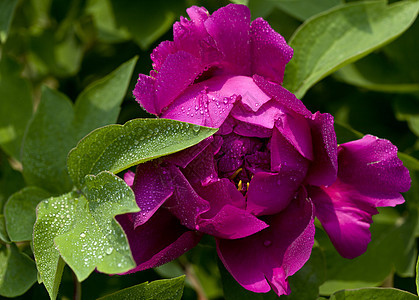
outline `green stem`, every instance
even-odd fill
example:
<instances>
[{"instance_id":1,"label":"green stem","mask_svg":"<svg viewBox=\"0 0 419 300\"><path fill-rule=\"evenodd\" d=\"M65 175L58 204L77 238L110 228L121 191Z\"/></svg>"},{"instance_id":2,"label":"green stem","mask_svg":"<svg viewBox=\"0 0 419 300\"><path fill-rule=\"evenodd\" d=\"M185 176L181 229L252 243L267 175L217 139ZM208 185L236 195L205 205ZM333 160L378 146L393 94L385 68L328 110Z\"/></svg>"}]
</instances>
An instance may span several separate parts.
<instances>
[{"instance_id":1,"label":"green stem","mask_svg":"<svg viewBox=\"0 0 419 300\"><path fill-rule=\"evenodd\" d=\"M72 270L73 284L73 300L81 300L81 283L77 278L77 277L73 271Z\"/></svg>"}]
</instances>

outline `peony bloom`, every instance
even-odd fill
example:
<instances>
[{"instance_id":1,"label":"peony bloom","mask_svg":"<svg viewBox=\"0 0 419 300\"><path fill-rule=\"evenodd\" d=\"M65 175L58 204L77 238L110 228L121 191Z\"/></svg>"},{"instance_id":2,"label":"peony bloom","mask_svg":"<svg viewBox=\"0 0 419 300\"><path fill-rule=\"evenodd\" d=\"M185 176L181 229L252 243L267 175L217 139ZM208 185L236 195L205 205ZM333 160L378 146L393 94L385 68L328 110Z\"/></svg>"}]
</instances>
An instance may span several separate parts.
<instances>
[{"instance_id":1,"label":"peony bloom","mask_svg":"<svg viewBox=\"0 0 419 300\"><path fill-rule=\"evenodd\" d=\"M364 253L370 240L369 226L378 206L394 206L404 201L400 193L409 190L410 180L408 172L397 157L397 149L388 141L369 136L337 146L332 115L317 112L313 114L291 93L281 86L285 67L294 53L282 36L277 33L261 17L251 22L249 9L245 6L231 4L210 14L204 8L192 7L187 10L190 19L182 18L173 27L174 40L162 42L152 53L153 67L149 77L141 73L133 93L144 109L160 118L167 118L220 129L215 135L188 149L172 155L139 165L135 173L126 173L125 180L132 187L141 212L117 217L128 237L137 266L132 272L158 266L174 259L197 245L203 233L215 237L219 257L233 277L246 289L262 293L273 290L279 295L290 293L288 278L301 268L309 258L314 241L314 217L318 218L338 251L343 257L352 258Z\"/></svg>"}]
</instances>

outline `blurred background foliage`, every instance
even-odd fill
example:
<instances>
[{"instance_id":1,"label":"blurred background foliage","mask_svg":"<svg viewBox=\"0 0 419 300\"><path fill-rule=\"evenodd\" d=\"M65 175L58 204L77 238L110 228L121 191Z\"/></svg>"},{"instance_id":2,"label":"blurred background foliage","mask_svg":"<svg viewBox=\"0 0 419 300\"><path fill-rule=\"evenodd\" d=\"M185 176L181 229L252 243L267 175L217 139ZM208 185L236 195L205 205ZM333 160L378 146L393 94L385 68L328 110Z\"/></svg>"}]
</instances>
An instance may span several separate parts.
<instances>
[{"instance_id":1,"label":"blurred background foliage","mask_svg":"<svg viewBox=\"0 0 419 300\"><path fill-rule=\"evenodd\" d=\"M25 186L21 171L21 144L27 124L39 104L43 84L61 92L74 102L79 94L91 83L103 77L134 56L140 56L133 73L148 73L151 68L150 52L162 41L172 39L171 25L182 16L186 16L185 9L192 5L204 6L211 12L229 3L228 1L204 0L171 1L167 0L139 1L123 0L0 0L0 239L7 242L4 222L3 207L8 197ZM412 26L397 39L352 64L346 66L322 80L309 90L302 100L313 111L329 112L334 115L339 142L351 140L367 133L391 140L399 148L400 156L410 170L412 178L412 189L406 194L407 204L398 207L382 209L372 225L373 238L366 254L354 260L343 259L336 252L324 232L318 227L315 246L310 262L291 279L293 293L287 299L315 299L319 293L326 297L339 289L375 286L392 286L415 293L415 268L417 257L419 190L418 178L419 170L419 23L417 19ZM111 276L95 273L82 283L82 299L93 299L142 282L187 274L187 279L183 299L240 299L275 299L274 294L257 295L244 292L218 262L213 240L207 237L200 245L177 260L156 269L125 276ZM342 0L237 0L233 2L249 5L253 18L262 17L288 40L299 26L309 18L346 3ZM40 299L49 298L45 288L35 282L37 277L23 278L16 272L13 283L22 287L9 290L4 280L0 286L0 296L16 296L24 294L17 299ZM123 123L133 118L150 117L134 100L131 92L137 82L134 74L122 105L118 123ZM34 268L30 245L23 243L7 248L1 243L0 256L15 257L22 270ZM66 266L59 295L61 299L73 298L73 279L70 270ZM7 267L1 261L0 268L0 279Z\"/></svg>"}]
</instances>

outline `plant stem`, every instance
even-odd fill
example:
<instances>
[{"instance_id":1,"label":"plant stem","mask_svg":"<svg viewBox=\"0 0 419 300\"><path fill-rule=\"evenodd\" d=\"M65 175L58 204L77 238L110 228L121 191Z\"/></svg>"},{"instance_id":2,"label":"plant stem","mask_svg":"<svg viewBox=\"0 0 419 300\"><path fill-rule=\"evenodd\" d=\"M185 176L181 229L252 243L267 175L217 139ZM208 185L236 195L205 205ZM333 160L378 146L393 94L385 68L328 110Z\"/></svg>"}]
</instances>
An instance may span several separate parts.
<instances>
[{"instance_id":1,"label":"plant stem","mask_svg":"<svg viewBox=\"0 0 419 300\"><path fill-rule=\"evenodd\" d=\"M73 284L73 300L81 300L81 283L77 278L77 277L73 271L72 270Z\"/></svg>"}]
</instances>

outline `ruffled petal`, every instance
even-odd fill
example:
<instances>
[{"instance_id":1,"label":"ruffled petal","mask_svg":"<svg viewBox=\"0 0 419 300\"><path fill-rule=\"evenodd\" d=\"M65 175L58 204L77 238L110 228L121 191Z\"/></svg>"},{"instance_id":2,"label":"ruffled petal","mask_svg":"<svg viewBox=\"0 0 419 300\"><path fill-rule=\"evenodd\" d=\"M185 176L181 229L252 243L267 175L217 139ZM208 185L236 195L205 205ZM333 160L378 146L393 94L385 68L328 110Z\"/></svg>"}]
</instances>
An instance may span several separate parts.
<instances>
[{"instance_id":1,"label":"ruffled petal","mask_svg":"<svg viewBox=\"0 0 419 300\"><path fill-rule=\"evenodd\" d=\"M132 218L134 223L134 227L140 226L149 220L150 218L172 194L174 189L169 176L168 170L163 167L158 165L152 161L141 164L137 166L135 177L132 187L137 204L140 208L140 212L132 214Z\"/></svg>"},{"instance_id":2,"label":"ruffled petal","mask_svg":"<svg viewBox=\"0 0 419 300\"><path fill-rule=\"evenodd\" d=\"M240 284L245 288L254 292L264 293L269 291L272 287L278 295L286 294L290 294L290 288L288 282L288 277L292 275L302 267L309 257L314 243L314 221L313 210L311 202L306 200L306 192L301 192L298 198L290 203L290 205L281 213L268 218L269 227L258 233L243 239L234 240L216 239L217 243L217 249L219 256L226 268L236 280Z\"/></svg>"},{"instance_id":3,"label":"ruffled petal","mask_svg":"<svg viewBox=\"0 0 419 300\"><path fill-rule=\"evenodd\" d=\"M354 258L364 253L371 239L371 235L369 228L372 221L372 216L378 213L377 209L360 197L356 190L344 186L336 183L327 188L310 187L309 194L315 206L316 216L329 236L333 244L342 257L349 258Z\"/></svg>"},{"instance_id":4,"label":"ruffled petal","mask_svg":"<svg viewBox=\"0 0 419 300\"><path fill-rule=\"evenodd\" d=\"M121 225L127 236L132 254L137 266L124 274L134 273L143 270L156 267L168 262L180 256L197 245L203 235L194 231L190 231L185 227L181 225L177 219L164 209L159 209L146 223L135 228L129 214L120 215L115 218Z\"/></svg>"},{"instance_id":5,"label":"ruffled petal","mask_svg":"<svg viewBox=\"0 0 419 300\"><path fill-rule=\"evenodd\" d=\"M250 75L250 70L251 66L250 59L250 38L249 34L250 30L250 10L244 5L230 4L217 10L205 21L205 26L207 31L214 40L218 49L224 56L223 60L224 68L235 74Z\"/></svg>"},{"instance_id":6,"label":"ruffled petal","mask_svg":"<svg viewBox=\"0 0 419 300\"><path fill-rule=\"evenodd\" d=\"M210 136L199 143L198 144L181 151L165 157L165 162L170 162L174 164L183 168L186 168L188 164L195 160L198 155L202 152L214 141L214 137Z\"/></svg>"},{"instance_id":7,"label":"ruffled petal","mask_svg":"<svg viewBox=\"0 0 419 300\"><path fill-rule=\"evenodd\" d=\"M272 133L272 130L267 128L256 125L251 124L242 122L238 122L238 123L234 128L234 133L235 133L242 136L250 137L267 138L271 137Z\"/></svg>"},{"instance_id":8,"label":"ruffled petal","mask_svg":"<svg viewBox=\"0 0 419 300\"><path fill-rule=\"evenodd\" d=\"M325 185L327 186L332 184L336 180L338 167L337 156L337 142L333 124L333 117L329 114L322 114L317 111L309 122L311 128L311 132L313 147L313 153L314 157L310 166L307 176L307 183L317 186Z\"/></svg>"},{"instance_id":9,"label":"ruffled petal","mask_svg":"<svg viewBox=\"0 0 419 300\"><path fill-rule=\"evenodd\" d=\"M184 51L180 51L168 55L156 77L156 84L155 82L157 100L156 107L157 113L160 114L165 107L169 106L195 79L202 70L203 68L200 63L199 60L189 53Z\"/></svg>"},{"instance_id":10,"label":"ruffled petal","mask_svg":"<svg viewBox=\"0 0 419 300\"><path fill-rule=\"evenodd\" d=\"M362 139L342 144L339 146L338 159L339 168L338 173L339 180L343 183L351 185L361 193L372 198L376 198L375 206L392 206L405 202L399 192L405 192L409 190L411 181L408 169L403 166L402 162L397 156L397 149L389 140L380 139L370 135L366 135Z\"/></svg>"},{"instance_id":11,"label":"ruffled petal","mask_svg":"<svg viewBox=\"0 0 419 300\"><path fill-rule=\"evenodd\" d=\"M148 112L152 114L157 114L159 113L157 108L155 88L155 78L150 77L143 74L139 74L138 80L134 90L133 89L133 94L137 102Z\"/></svg>"},{"instance_id":12,"label":"ruffled petal","mask_svg":"<svg viewBox=\"0 0 419 300\"><path fill-rule=\"evenodd\" d=\"M254 81L262 91L286 108L293 111L306 117L311 117L311 113L302 102L302 101L297 98L294 94L290 92L279 84L273 83L267 80L263 77L257 74L252 76Z\"/></svg>"},{"instance_id":13,"label":"ruffled petal","mask_svg":"<svg viewBox=\"0 0 419 300\"><path fill-rule=\"evenodd\" d=\"M155 48L150 56L152 60L152 65L155 71L159 72L168 55L173 54L179 50L175 47L175 43L171 41L163 41Z\"/></svg>"},{"instance_id":14,"label":"ruffled petal","mask_svg":"<svg viewBox=\"0 0 419 300\"><path fill-rule=\"evenodd\" d=\"M282 84L286 64L289 62L293 54L293 49L289 46L287 44L284 38L270 27L269 23L261 18L257 18L252 22L250 34L251 43L252 73L260 75L271 81Z\"/></svg>"}]
</instances>

